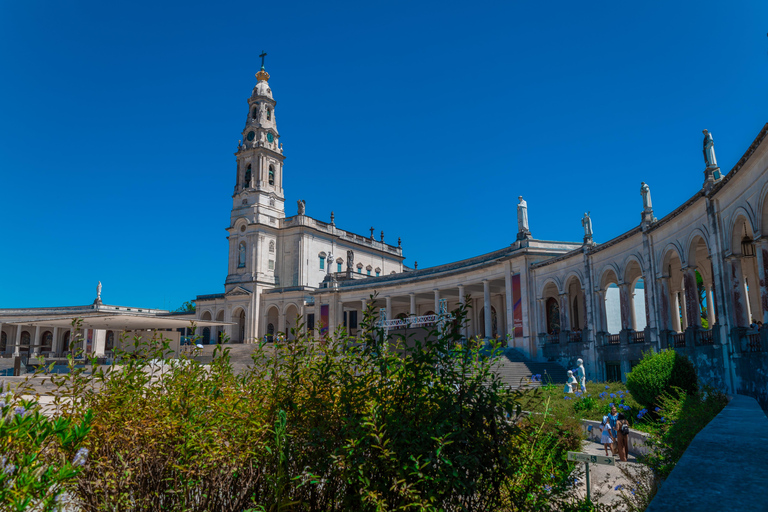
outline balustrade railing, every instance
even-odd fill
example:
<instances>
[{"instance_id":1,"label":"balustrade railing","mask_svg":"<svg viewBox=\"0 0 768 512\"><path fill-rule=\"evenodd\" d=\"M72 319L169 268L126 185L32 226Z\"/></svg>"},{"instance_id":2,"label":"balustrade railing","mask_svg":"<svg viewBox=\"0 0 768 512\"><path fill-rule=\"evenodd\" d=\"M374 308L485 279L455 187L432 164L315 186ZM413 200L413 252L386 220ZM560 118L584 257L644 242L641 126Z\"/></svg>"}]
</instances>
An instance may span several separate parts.
<instances>
[{"instance_id":1,"label":"balustrade railing","mask_svg":"<svg viewBox=\"0 0 768 512\"><path fill-rule=\"evenodd\" d=\"M759 333L752 333L747 335L747 352L762 352L762 347Z\"/></svg>"},{"instance_id":2,"label":"balustrade railing","mask_svg":"<svg viewBox=\"0 0 768 512\"><path fill-rule=\"evenodd\" d=\"M644 343L645 339L645 332L643 331L633 331L630 339L630 343Z\"/></svg>"},{"instance_id":3,"label":"balustrade railing","mask_svg":"<svg viewBox=\"0 0 768 512\"><path fill-rule=\"evenodd\" d=\"M712 330L705 330L699 332L699 343L702 345L714 345L714 334Z\"/></svg>"},{"instance_id":4,"label":"balustrade railing","mask_svg":"<svg viewBox=\"0 0 768 512\"><path fill-rule=\"evenodd\" d=\"M578 331L580 332L571 332L569 335L569 343L577 343L582 341L582 332Z\"/></svg>"},{"instance_id":5,"label":"balustrade railing","mask_svg":"<svg viewBox=\"0 0 768 512\"><path fill-rule=\"evenodd\" d=\"M608 344L611 345L616 345L620 344L620 334L609 334L607 337Z\"/></svg>"},{"instance_id":6,"label":"balustrade railing","mask_svg":"<svg viewBox=\"0 0 768 512\"><path fill-rule=\"evenodd\" d=\"M673 333L672 335L672 339L673 347L677 348L681 347L685 347L685 333Z\"/></svg>"}]
</instances>

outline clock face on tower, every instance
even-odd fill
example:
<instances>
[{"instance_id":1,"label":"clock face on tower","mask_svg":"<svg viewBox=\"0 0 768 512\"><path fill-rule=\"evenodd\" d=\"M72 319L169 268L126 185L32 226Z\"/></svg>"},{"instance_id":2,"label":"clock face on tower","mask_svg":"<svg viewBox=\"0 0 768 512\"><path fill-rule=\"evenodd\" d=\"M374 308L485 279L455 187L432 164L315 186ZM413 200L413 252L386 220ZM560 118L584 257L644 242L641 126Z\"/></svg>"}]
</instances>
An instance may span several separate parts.
<instances>
[{"instance_id":1,"label":"clock face on tower","mask_svg":"<svg viewBox=\"0 0 768 512\"><path fill-rule=\"evenodd\" d=\"M274 138L272 133L268 133L267 136L267 138L270 143L273 142Z\"/></svg>"},{"instance_id":2,"label":"clock face on tower","mask_svg":"<svg viewBox=\"0 0 768 512\"><path fill-rule=\"evenodd\" d=\"M249 141L253 141L255 136L255 134L253 131L249 131L247 135L247 140Z\"/></svg>"}]
</instances>

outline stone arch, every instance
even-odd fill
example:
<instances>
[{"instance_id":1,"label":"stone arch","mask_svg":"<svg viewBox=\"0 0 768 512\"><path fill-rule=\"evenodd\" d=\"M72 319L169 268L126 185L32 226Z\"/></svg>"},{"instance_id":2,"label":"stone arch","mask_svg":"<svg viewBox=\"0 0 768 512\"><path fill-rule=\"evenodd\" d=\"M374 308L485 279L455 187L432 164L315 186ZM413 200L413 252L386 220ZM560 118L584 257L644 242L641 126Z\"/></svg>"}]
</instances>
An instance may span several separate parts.
<instances>
[{"instance_id":1,"label":"stone arch","mask_svg":"<svg viewBox=\"0 0 768 512\"><path fill-rule=\"evenodd\" d=\"M684 252L677 242L669 242L661 252L659 259L662 263L660 270L660 277L672 277L674 269L670 269L670 266L675 259L680 263L679 267L681 268L683 264L683 256Z\"/></svg>"},{"instance_id":2,"label":"stone arch","mask_svg":"<svg viewBox=\"0 0 768 512\"><path fill-rule=\"evenodd\" d=\"M599 274L599 288L603 294L603 302L598 305L602 307L603 318L605 323L603 327L606 332L617 334L621 329L621 312L620 308L619 279L623 275L615 263L607 263L601 270Z\"/></svg>"},{"instance_id":3,"label":"stone arch","mask_svg":"<svg viewBox=\"0 0 768 512\"><path fill-rule=\"evenodd\" d=\"M233 311L232 318L236 323L231 342L240 343L245 343L245 329L247 316L246 312L243 307L238 307Z\"/></svg>"},{"instance_id":4,"label":"stone arch","mask_svg":"<svg viewBox=\"0 0 768 512\"><path fill-rule=\"evenodd\" d=\"M240 231L242 227L243 228L247 228L247 224L248 224L247 220L243 218L239 218L234 224L233 227L236 231Z\"/></svg>"},{"instance_id":5,"label":"stone arch","mask_svg":"<svg viewBox=\"0 0 768 512\"><path fill-rule=\"evenodd\" d=\"M662 284L660 311L663 329L667 329L677 332L684 330L687 325L687 321L685 313L685 297L683 281L683 251L678 242L671 242L665 247L659 260L661 265L659 270Z\"/></svg>"},{"instance_id":6,"label":"stone arch","mask_svg":"<svg viewBox=\"0 0 768 512\"><path fill-rule=\"evenodd\" d=\"M758 260L755 256L757 248L754 243L755 235L754 224L748 216L747 210L740 207L739 214L734 217L731 229L729 251L734 257L729 266L731 270L731 291L730 295L733 302L735 315L734 323L742 328L764 317L759 280ZM749 246L750 251L746 253L743 249L743 244Z\"/></svg>"},{"instance_id":7,"label":"stone arch","mask_svg":"<svg viewBox=\"0 0 768 512\"><path fill-rule=\"evenodd\" d=\"M754 224L747 211L741 206L734 215L732 222L730 223L728 252L733 255L742 255L742 250L741 245L742 241L746 236L754 240L755 233Z\"/></svg>"},{"instance_id":8,"label":"stone arch","mask_svg":"<svg viewBox=\"0 0 768 512\"><path fill-rule=\"evenodd\" d=\"M272 304L267 308L266 317L267 326L266 327L267 341L274 341L277 333L279 318L279 309L277 305Z\"/></svg>"},{"instance_id":9,"label":"stone arch","mask_svg":"<svg viewBox=\"0 0 768 512\"><path fill-rule=\"evenodd\" d=\"M40 352L48 352L52 350L53 342L53 335L51 331L47 330L41 335L41 347L39 347Z\"/></svg>"},{"instance_id":10,"label":"stone arch","mask_svg":"<svg viewBox=\"0 0 768 512\"><path fill-rule=\"evenodd\" d=\"M584 281L580 272L573 270L566 278L564 288L567 299L567 315L565 319L567 324L562 327L572 331L580 331L586 328L586 304L584 290ZM565 304L561 304L561 311L564 305Z\"/></svg>"},{"instance_id":11,"label":"stone arch","mask_svg":"<svg viewBox=\"0 0 768 512\"><path fill-rule=\"evenodd\" d=\"M67 328L62 335L61 346L61 353L65 353L70 351L71 331Z\"/></svg>"},{"instance_id":12,"label":"stone arch","mask_svg":"<svg viewBox=\"0 0 768 512\"><path fill-rule=\"evenodd\" d=\"M760 234L764 236L768 234L768 183L765 183L762 188L758 200L758 210L760 213L759 222L757 227Z\"/></svg>"},{"instance_id":13,"label":"stone arch","mask_svg":"<svg viewBox=\"0 0 768 512\"><path fill-rule=\"evenodd\" d=\"M212 330L213 340L211 340L215 343L221 343L223 336L224 338L224 333L223 326L215 326ZM222 309L217 312L216 317L216 321L223 322L225 313L223 309Z\"/></svg>"},{"instance_id":14,"label":"stone arch","mask_svg":"<svg viewBox=\"0 0 768 512\"><path fill-rule=\"evenodd\" d=\"M301 332L293 332L299 327L299 322L300 308L294 303L287 303L284 310L286 329L286 338L290 340L295 339Z\"/></svg>"},{"instance_id":15,"label":"stone arch","mask_svg":"<svg viewBox=\"0 0 768 512\"><path fill-rule=\"evenodd\" d=\"M212 312L209 310L204 310L201 314L200 319L206 321L211 321L212 319Z\"/></svg>"},{"instance_id":16,"label":"stone arch","mask_svg":"<svg viewBox=\"0 0 768 512\"><path fill-rule=\"evenodd\" d=\"M707 248L707 257L709 254L708 233L704 227L696 227L689 233L685 247L686 248L685 259L689 266L698 266L704 264L701 260L701 254L699 250L699 242L703 242L705 247Z\"/></svg>"},{"instance_id":17,"label":"stone arch","mask_svg":"<svg viewBox=\"0 0 768 512\"><path fill-rule=\"evenodd\" d=\"M639 255L633 254L625 258L623 280L625 285L628 286L627 293L625 299L628 303L626 307L628 328L637 331L643 331L649 322L648 312L646 299L645 286L646 281L642 263L642 259Z\"/></svg>"},{"instance_id":18,"label":"stone arch","mask_svg":"<svg viewBox=\"0 0 768 512\"><path fill-rule=\"evenodd\" d=\"M600 289L605 289L609 284L614 283L618 286L619 280L619 276L622 276L622 274L618 267L615 263L607 263L600 271L598 274L600 276L598 281Z\"/></svg>"},{"instance_id":19,"label":"stone arch","mask_svg":"<svg viewBox=\"0 0 768 512\"><path fill-rule=\"evenodd\" d=\"M549 277L543 282L540 290L538 296L542 299L546 299L545 294L549 288L551 293L554 293L554 295L559 295L562 287L560 281L555 277ZM551 292L552 287L554 287L554 292Z\"/></svg>"}]
</instances>

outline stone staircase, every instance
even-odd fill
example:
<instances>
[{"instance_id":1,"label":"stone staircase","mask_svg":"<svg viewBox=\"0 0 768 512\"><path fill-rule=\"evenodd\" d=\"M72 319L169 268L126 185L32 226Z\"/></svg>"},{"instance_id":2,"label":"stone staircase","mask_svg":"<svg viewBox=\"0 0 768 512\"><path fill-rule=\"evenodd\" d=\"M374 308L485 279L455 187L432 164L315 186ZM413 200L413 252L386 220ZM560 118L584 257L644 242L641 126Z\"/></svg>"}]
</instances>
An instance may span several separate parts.
<instances>
[{"instance_id":1,"label":"stone staircase","mask_svg":"<svg viewBox=\"0 0 768 512\"><path fill-rule=\"evenodd\" d=\"M551 362L537 362L531 361L523 355L520 351L511 348L506 350L500 361L495 366L494 370L499 376L504 383L508 385L510 389L537 387L543 384L550 382L557 384L565 384L567 377L567 370L557 363ZM540 373L543 382L530 382L529 377Z\"/></svg>"}]
</instances>

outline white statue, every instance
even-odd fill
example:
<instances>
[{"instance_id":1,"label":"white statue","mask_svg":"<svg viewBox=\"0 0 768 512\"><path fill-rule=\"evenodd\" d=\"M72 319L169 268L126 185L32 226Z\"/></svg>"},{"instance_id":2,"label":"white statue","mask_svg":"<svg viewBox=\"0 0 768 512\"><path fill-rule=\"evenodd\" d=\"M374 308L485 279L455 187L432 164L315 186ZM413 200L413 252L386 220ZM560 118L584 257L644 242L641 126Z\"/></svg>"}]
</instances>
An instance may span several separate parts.
<instances>
[{"instance_id":1,"label":"white statue","mask_svg":"<svg viewBox=\"0 0 768 512\"><path fill-rule=\"evenodd\" d=\"M306 204L304 200L299 200L297 201L298 205L298 215L303 215L305 214Z\"/></svg>"},{"instance_id":2,"label":"white statue","mask_svg":"<svg viewBox=\"0 0 768 512\"><path fill-rule=\"evenodd\" d=\"M99 280L97 287L97 300L100 300L101 298L102 284Z\"/></svg>"},{"instance_id":3,"label":"white statue","mask_svg":"<svg viewBox=\"0 0 768 512\"><path fill-rule=\"evenodd\" d=\"M246 250L244 242L243 244L240 244L239 249L239 256L238 265L241 267L245 266L246 254Z\"/></svg>"},{"instance_id":4,"label":"white statue","mask_svg":"<svg viewBox=\"0 0 768 512\"><path fill-rule=\"evenodd\" d=\"M519 196L519 203L517 207L518 219L518 228L520 233L528 233L529 229L527 209L527 203L522 196Z\"/></svg>"},{"instance_id":5,"label":"white statue","mask_svg":"<svg viewBox=\"0 0 768 512\"><path fill-rule=\"evenodd\" d=\"M644 182L641 182L641 193L643 200L643 205L644 211L652 211L652 205L650 189L648 185Z\"/></svg>"},{"instance_id":6,"label":"white statue","mask_svg":"<svg viewBox=\"0 0 768 512\"><path fill-rule=\"evenodd\" d=\"M331 269L333 261L333 254L331 253L329 253L327 257L327 264L326 266L327 274L331 275Z\"/></svg>"},{"instance_id":7,"label":"white statue","mask_svg":"<svg viewBox=\"0 0 768 512\"><path fill-rule=\"evenodd\" d=\"M584 228L585 238L592 238L593 233L592 226L592 222L590 216L590 212L585 212L582 221L582 225Z\"/></svg>"},{"instance_id":8,"label":"white statue","mask_svg":"<svg viewBox=\"0 0 768 512\"><path fill-rule=\"evenodd\" d=\"M564 387L564 393L573 393L573 386L577 384L578 384L576 379L573 375L573 372L570 370L568 370L567 375L568 375L566 383Z\"/></svg>"},{"instance_id":9,"label":"white statue","mask_svg":"<svg viewBox=\"0 0 768 512\"><path fill-rule=\"evenodd\" d=\"M717 167L717 165L714 148L714 144L712 136L710 132L709 133L707 129L703 130L704 137L703 146L703 150L706 166L708 168L713 168Z\"/></svg>"},{"instance_id":10,"label":"white statue","mask_svg":"<svg viewBox=\"0 0 768 512\"><path fill-rule=\"evenodd\" d=\"M586 382L585 369L583 364L583 360L579 358L577 361L577 379L580 386L582 392L586 392L586 388L585 384Z\"/></svg>"}]
</instances>

